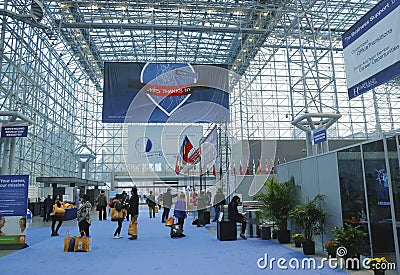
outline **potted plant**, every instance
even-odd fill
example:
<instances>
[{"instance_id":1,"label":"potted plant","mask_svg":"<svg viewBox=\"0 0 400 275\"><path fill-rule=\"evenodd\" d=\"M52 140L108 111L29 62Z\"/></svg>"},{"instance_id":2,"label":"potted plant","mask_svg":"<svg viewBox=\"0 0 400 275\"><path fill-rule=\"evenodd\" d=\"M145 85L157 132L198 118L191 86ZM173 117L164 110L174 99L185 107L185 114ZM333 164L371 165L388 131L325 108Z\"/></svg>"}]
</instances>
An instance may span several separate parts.
<instances>
[{"instance_id":1,"label":"potted plant","mask_svg":"<svg viewBox=\"0 0 400 275\"><path fill-rule=\"evenodd\" d=\"M346 259L353 259L355 258L360 259L360 253L363 249L365 245L366 241L367 234L361 229L361 225L353 226L348 224L344 224L344 226L340 227L336 227L331 231L335 236L333 240L337 243L339 247L345 247L346 254L338 256L343 256L346 260L346 267L349 269L359 269L360 267L359 261L349 261Z\"/></svg>"},{"instance_id":2,"label":"potted plant","mask_svg":"<svg viewBox=\"0 0 400 275\"><path fill-rule=\"evenodd\" d=\"M380 257L375 257L377 258L370 258L367 263L368 266L369 264L370 269L372 269L375 275L384 275L389 263L388 262L386 258L384 257L378 258Z\"/></svg>"},{"instance_id":3,"label":"potted plant","mask_svg":"<svg viewBox=\"0 0 400 275\"><path fill-rule=\"evenodd\" d=\"M337 244L334 240L332 240L325 243L325 250L327 251L329 259L330 258L336 258L336 254L338 246L338 242Z\"/></svg>"},{"instance_id":4,"label":"potted plant","mask_svg":"<svg viewBox=\"0 0 400 275\"><path fill-rule=\"evenodd\" d=\"M258 231L262 240L267 240L271 239L271 226L265 218L262 211L257 211L256 214L256 224L258 227L257 233Z\"/></svg>"},{"instance_id":5,"label":"potted plant","mask_svg":"<svg viewBox=\"0 0 400 275\"><path fill-rule=\"evenodd\" d=\"M293 239L295 243L295 247L301 247L301 244L304 239L304 236L301 234L297 233L297 234L292 235L292 239Z\"/></svg>"},{"instance_id":6,"label":"potted plant","mask_svg":"<svg viewBox=\"0 0 400 275\"><path fill-rule=\"evenodd\" d=\"M288 181L279 183L274 176L270 178L268 178L264 185L268 192L263 193L259 193L254 196L253 199L262 202L261 210L264 214L264 215L277 224L279 229L278 234L278 239L280 243L290 243L290 233L287 229L289 213L293 206L298 202L294 194L295 186L293 177Z\"/></svg>"},{"instance_id":7,"label":"potted plant","mask_svg":"<svg viewBox=\"0 0 400 275\"><path fill-rule=\"evenodd\" d=\"M306 255L315 255L315 243L313 239L315 235L323 234L324 228L324 224L326 215L321 206L321 202L323 201L324 197L323 195L317 195L314 199L310 200L308 197L305 203L300 203L295 206L290 213L290 217L294 222L297 225L303 229L304 234L303 249L303 253Z\"/></svg>"}]
</instances>

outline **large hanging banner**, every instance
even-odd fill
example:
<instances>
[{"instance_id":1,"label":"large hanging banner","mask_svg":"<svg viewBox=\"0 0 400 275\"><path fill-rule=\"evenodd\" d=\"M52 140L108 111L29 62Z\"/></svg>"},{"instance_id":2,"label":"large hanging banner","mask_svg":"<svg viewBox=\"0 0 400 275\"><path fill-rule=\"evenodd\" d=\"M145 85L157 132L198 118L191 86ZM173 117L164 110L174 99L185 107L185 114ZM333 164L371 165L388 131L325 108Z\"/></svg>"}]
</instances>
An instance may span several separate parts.
<instances>
[{"instance_id":1,"label":"large hanging banner","mask_svg":"<svg viewBox=\"0 0 400 275\"><path fill-rule=\"evenodd\" d=\"M183 123L194 123L225 122L229 120L229 112L228 71L225 66L197 65L186 63L106 63L104 73L104 87L102 121L106 123Z\"/></svg>"},{"instance_id":2,"label":"large hanging banner","mask_svg":"<svg viewBox=\"0 0 400 275\"><path fill-rule=\"evenodd\" d=\"M342 36L342 40L349 100L356 97L400 75L400 9L398 0L384 0L379 3L347 31Z\"/></svg>"},{"instance_id":3,"label":"large hanging banner","mask_svg":"<svg viewBox=\"0 0 400 275\"><path fill-rule=\"evenodd\" d=\"M0 249L4 249L21 248L25 246L26 234L26 217L28 206L28 197L29 175L0 175Z\"/></svg>"}]
</instances>

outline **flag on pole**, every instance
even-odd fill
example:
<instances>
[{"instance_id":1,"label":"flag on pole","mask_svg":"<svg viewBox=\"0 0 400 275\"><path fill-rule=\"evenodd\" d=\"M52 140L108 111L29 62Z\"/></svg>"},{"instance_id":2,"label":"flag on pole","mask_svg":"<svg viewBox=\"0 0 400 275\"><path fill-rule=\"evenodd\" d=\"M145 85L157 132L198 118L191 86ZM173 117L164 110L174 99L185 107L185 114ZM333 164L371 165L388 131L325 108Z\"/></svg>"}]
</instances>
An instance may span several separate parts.
<instances>
[{"instance_id":1,"label":"flag on pole","mask_svg":"<svg viewBox=\"0 0 400 275\"><path fill-rule=\"evenodd\" d=\"M245 173L246 175L250 175L250 173L249 164L247 164Z\"/></svg>"},{"instance_id":2,"label":"flag on pole","mask_svg":"<svg viewBox=\"0 0 400 275\"><path fill-rule=\"evenodd\" d=\"M241 161L240 160L240 164L239 171L240 175L243 175L243 169Z\"/></svg>"},{"instance_id":3,"label":"flag on pole","mask_svg":"<svg viewBox=\"0 0 400 275\"><path fill-rule=\"evenodd\" d=\"M256 173L256 168L254 158L253 160L252 168L253 172L252 170L253 173L251 174L255 175Z\"/></svg>"},{"instance_id":4,"label":"flag on pole","mask_svg":"<svg viewBox=\"0 0 400 275\"><path fill-rule=\"evenodd\" d=\"M183 162L185 165L188 161L188 156L191 149L193 149L193 146L190 141L188 137L186 135L185 137L182 144L181 149L181 154L183 161Z\"/></svg>"},{"instance_id":5,"label":"flag on pole","mask_svg":"<svg viewBox=\"0 0 400 275\"><path fill-rule=\"evenodd\" d=\"M274 159L271 159L272 162L271 167L271 173L274 174L275 174L275 166Z\"/></svg>"},{"instance_id":6,"label":"flag on pole","mask_svg":"<svg viewBox=\"0 0 400 275\"><path fill-rule=\"evenodd\" d=\"M233 165L233 174L236 175L236 167L234 162Z\"/></svg>"},{"instance_id":7,"label":"flag on pole","mask_svg":"<svg viewBox=\"0 0 400 275\"><path fill-rule=\"evenodd\" d=\"M216 178L216 166L214 163L213 168L213 174Z\"/></svg>"},{"instance_id":8,"label":"flag on pole","mask_svg":"<svg viewBox=\"0 0 400 275\"><path fill-rule=\"evenodd\" d=\"M268 164L268 160L266 160L266 165L265 166L266 170L266 174L268 174L269 170Z\"/></svg>"},{"instance_id":9,"label":"flag on pole","mask_svg":"<svg viewBox=\"0 0 400 275\"><path fill-rule=\"evenodd\" d=\"M262 171L261 162L259 159L258 163L257 174L262 174Z\"/></svg>"},{"instance_id":10,"label":"flag on pole","mask_svg":"<svg viewBox=\"0 0 400 275\"><path fill-rule=\"evenodd\" d=\"M180 166L179 161L179 157L177 154L176 160L175 171L176 175L179 175L181 170L182 170L182 166Z\"/></svg>"}]
</instances>

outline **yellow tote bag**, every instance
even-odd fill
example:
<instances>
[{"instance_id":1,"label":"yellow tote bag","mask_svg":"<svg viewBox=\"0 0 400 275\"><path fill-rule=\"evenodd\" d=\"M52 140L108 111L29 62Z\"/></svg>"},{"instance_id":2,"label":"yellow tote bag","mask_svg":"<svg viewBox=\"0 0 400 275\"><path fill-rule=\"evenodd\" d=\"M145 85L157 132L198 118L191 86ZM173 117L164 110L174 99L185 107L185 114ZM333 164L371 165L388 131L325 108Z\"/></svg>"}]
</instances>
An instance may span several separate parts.
<instances>
[{"instance_id":1,"label":"yellow tote bag","mask_svg":"<svg viewBox=\"0 0 400 275\"><path fill-rule=\"evenodd\" d=\"M116 208L112 208L111 211L111 220L113 221L117 221L115 220L122 219L123 217L123 213L121 209L121 211L117 211Z\"/></svg>"},{"instance_id":2,"label":"yellow tote bag","mask_svg":"<svg viewBox=\"0 0 400 275\"><path fill-rule=\"evenodd\" d=\"M133 222L129 225L128 231L128 235L134 235L134 236L138 235L137 232L137 223L139 222L135 221L131 221Z\"/></svg>"},{"instance_id":3,"label":"yellow tote bag","mask_svg":"<svg viewBox=\"0 0 400 275\"><path fill-rule=\"evenodd\" d=\"M155 213L158 213L158 206L156 205L154 209Z\"/></svg>"},{"instance_id":4,"label":"yellow tote bag","mask_svg":"<svg viewBox=\"0 0 400 275\"><path fill-rule=\"evenodd\" d=\"M68 248L70 244L71 238L69 234L69 230L67 230L66 233L67 233L67 237L65 238L64 239L64 252L68 252Z\"/></svg>"},{"instance_id":5,"label":"yellow tote bag","mask_svg":"<svg viewBox=\"0 0 400 275\"><path fill-rule=\"evenodd\" d=\"M83 232L84 236L83 237L79 236L75 236L75 242L74 251L77 252L89 252L90 250L90 237L87 237L84 231L80 231Z\"/></svg>"}]
</instances>

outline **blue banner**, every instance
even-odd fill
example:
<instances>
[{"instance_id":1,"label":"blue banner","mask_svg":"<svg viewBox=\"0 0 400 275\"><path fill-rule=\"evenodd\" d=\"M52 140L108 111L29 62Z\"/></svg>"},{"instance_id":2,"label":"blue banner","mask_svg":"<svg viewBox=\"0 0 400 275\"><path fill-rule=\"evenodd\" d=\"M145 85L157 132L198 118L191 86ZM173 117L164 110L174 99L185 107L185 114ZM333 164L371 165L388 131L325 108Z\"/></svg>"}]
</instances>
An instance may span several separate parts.
<instances>
[{"instance_id":1,"label":"blue banner","mask_svg":"<svg viewBox=\"0 0 400 275\"><path fill-rule=\"evenodd\" d=\"M229 83L227 66L196 65L187 63L109 63L105 62L102 122L109 123L186 123L223 122L229 121L229 96L228 87Z\"/></svg>"},{"instance_id":2,"label":"blue banner","mask_svg":"<svg viewBox=\"0 0 400 275\"><path fill-rule=\"evenodd\" d=\"M3 126L1 129L1 137L3 138L22 137L27 137L28 130L28 126Z\"/></svg>"},{"instance_id":3,"label":"blue banner","mask_svg":"<svg viewBox=\"0 0 400 275\"><path fill-rule=\"evenodd\" d=\"M26 216L28 207L28 195L29 175L0 175L0 216Z\"/></svg>"},{"instance_id":4,"label":"blue banner","mask_svg":"<svg viewBox=\"0 0 400 275\"><path fill-rule=\"evenodd\" d=\"M322 130L320 130L316 132L314 132L313 137L314 144L318 144L322 142L326 141L326 130L324 129Z\"/></svg>"}]
</instances>

